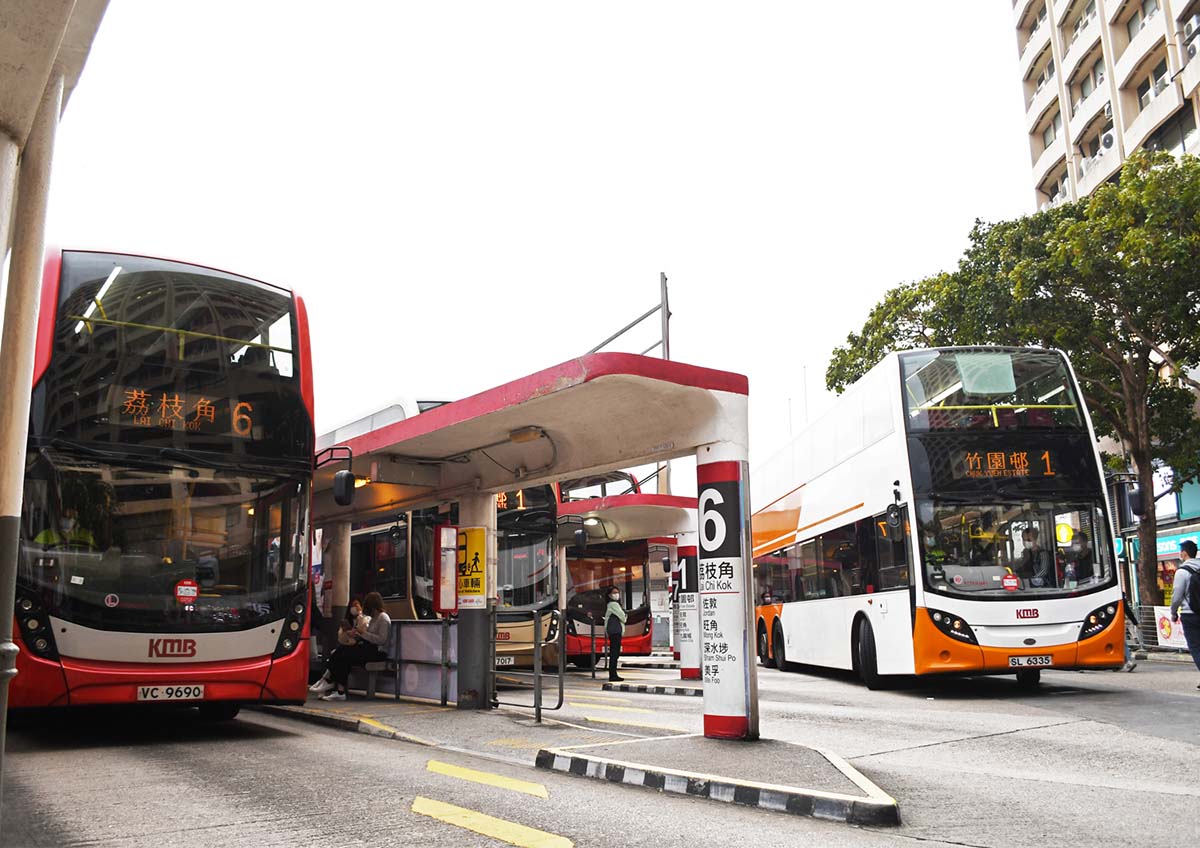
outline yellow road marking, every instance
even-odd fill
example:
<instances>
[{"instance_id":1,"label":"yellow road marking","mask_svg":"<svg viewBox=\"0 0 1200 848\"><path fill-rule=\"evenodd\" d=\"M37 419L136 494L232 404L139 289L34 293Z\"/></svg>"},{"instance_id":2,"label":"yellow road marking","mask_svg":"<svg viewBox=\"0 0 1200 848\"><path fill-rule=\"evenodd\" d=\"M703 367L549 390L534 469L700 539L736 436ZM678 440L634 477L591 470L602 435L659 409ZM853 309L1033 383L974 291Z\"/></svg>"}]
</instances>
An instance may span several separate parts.
<instances>
[{"instance_id":1,"label":"yellow road marking","mask_svg":"<svg viewBox=\"0 0 1200 848\"><path fill-rule=\"evenodd\" d=\"M546 799L548 795L547 791L542 784L529 782L492 773L465 768L434 760L430 760L427 764L428 771L464 780L519 792Z\"/></svg>"},{"instance_id":2,"label":"yellow road marking","mask_svg":"<svg viewBox=\"0 0 1200 848\"><path fill-rule=\"evenodd\" d=\"M653 724L640 723L628 720L596 717L590 716L583 716L584 720L597 723L634 727L669 731L679 733L688 733L689 731L676 727Z\"/></svg>"},{"instance_id":3,"label":"yellow road marking","mask_svg":"<svg viewBox=\"0 0 1200 848\"><path fill-rule=\"evenodd\" d=\"M604 710L647 714L651 714L654 712L648 709L610 705L597 703L585 703L572 701L568 704L573 707L580 707Z\"/></svg>"},{"instance_id":4,"label":"yellow road marking","mask_svg":"<svg viewBox=\"0 0 1200 848\"><path fill-rule=\"evenodd\" d=\"M573 842L567 838L494 817L472 810L418 796L414 800L411 808L413 812L523 848L573 848Z\"/></svg>"}]
</instances>

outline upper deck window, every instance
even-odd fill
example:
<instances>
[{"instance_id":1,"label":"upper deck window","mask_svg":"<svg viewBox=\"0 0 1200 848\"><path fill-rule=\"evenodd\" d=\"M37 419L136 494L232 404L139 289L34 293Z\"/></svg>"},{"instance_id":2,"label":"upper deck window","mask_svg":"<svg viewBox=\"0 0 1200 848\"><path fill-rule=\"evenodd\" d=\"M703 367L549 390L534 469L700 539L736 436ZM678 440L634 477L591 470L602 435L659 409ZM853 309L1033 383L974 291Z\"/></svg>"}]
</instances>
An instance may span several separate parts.
<instances>
[{"instance_id":1,"label":"upper deck window","mask_svg":"<svg viewBox=\"0 0 1200 848\"><path fill-rule=\"evenodd\" d=\"M292 299L287 292L249 279L184 264L140 257L73 252L64 252L56 331L56 352L193 370L291 378L295 375Z\"/></svg>"},{"instance_id":2,"label":"upper deck window","mask_svg":"<svg viewBox=\"0 0 1200 848\"><path fill-rule=\"evenodd\" d=\"M1056 352L1037 350L932 350L906 354L901 357L903 385L908 429L913 432L965 429L1041 429L1079 430L1083 425L1079 406L1064 359Z\"/></svg>"}]
</instances>

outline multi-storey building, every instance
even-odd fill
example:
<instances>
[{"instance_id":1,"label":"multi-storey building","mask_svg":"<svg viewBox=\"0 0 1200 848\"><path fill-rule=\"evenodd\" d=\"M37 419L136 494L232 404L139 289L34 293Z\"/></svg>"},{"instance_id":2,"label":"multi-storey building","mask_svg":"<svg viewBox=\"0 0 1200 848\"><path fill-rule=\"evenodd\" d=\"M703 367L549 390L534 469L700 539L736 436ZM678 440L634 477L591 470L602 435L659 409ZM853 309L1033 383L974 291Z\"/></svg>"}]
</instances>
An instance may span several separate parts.
<instances>
[{"instance_id":1,"label":"multi-storey building","mask_svg":"<svg viewBox=\"0 0 1200 848\"><path fill-rule=\"evenodd\" d=\"M1163 149L1177 154L1198 152L1200 138L1197 130L1200 102L1200 0L1012 0L1037 203L1040 209L1061 201L1083 197L1117 174L1126 156L1138 149Z\"/></svg>"}]
</instances>

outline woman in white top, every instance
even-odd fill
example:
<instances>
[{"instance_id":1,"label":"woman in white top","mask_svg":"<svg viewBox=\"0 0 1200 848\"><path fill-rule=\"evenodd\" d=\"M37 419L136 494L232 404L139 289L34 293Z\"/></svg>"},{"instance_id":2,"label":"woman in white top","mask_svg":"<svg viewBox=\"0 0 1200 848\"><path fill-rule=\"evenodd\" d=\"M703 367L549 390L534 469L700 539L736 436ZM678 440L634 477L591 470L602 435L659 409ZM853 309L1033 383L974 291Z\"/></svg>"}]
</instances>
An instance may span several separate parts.
<instances>
[{"instance_id":1,"label":"woman in white top","mask_svg":"<svg viewBox=\"0 0 1200 848\"><path fill-rule=\"evenodd\" d=\"M356 666L362 666L370 662L386 659L386 649L390 635L391 623L389 616L384 612L382 599L379 593L371 592L363 600L363 614L370 616L370 621L365 630L359 633L359 640L357 644L340 648L331 659L330 669L336 690L322 696L322 700L340 701L346 699L347 682L351 669Z\"/></svg>"}]
</instances>

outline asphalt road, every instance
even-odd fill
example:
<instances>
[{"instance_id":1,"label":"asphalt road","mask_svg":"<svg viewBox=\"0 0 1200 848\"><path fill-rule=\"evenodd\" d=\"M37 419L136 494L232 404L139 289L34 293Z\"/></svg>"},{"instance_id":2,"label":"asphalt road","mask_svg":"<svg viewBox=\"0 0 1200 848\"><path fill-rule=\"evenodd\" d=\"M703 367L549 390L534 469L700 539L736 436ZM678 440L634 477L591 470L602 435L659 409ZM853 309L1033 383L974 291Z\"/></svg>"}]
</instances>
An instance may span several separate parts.
<instances>
[{"instance_id":1,"label":"asphalt road","mask_svg":"<svg viewBox=\"0 0 1200 848\"><path fill-rule=\"evenodd\" d=\"M1007 678L928 682L895 691L869 692L845 675L760 670L763 735L835 750L900 800L905 822L900 829L876 831L674 796L539 771L515 763L430 749L250 712L227 724L205 724L188 713L78 713L61 720L18 723L10 733L0 846L180 846L503 845L466 828L504 827L483 817L539 830L542 836L521 831L514 837L539 846L852 845L1194 845L1200 832L1194 813L1200 796L1200 676L1191 668L1142 664L1134 674L1046 672L1040 692L1027 692ZM558 719L610 733L659 734L645 725L695 730L703 702L698 698L625 694L621 709L597 710L597 683L576 677ZM674 672L629 671L628 677L672 679Z\"/></svg>"}]
</instances>

